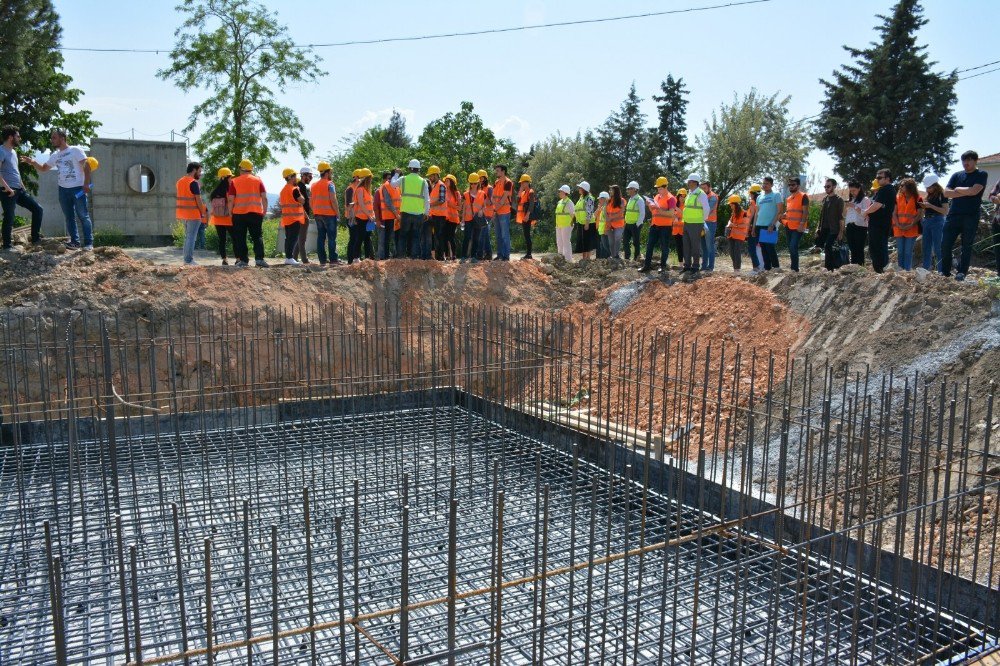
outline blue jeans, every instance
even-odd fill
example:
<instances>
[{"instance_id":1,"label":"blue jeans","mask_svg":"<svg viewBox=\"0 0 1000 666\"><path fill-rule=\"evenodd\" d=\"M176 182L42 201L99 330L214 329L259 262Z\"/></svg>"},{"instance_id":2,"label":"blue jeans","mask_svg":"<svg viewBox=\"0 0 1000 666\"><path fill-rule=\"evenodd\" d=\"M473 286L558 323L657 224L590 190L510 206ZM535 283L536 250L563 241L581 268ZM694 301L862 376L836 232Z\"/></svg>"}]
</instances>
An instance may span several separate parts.
<instances>
[{"instance_id":1,"label":"blue jeans","mask_svg":"<svg viewBox=\"0 0 1000 666\"><path fill-rule=\"evenodd\" d=\"M417 251L418 239L423 221L423 215L403 212L401 215L401 229L396 235L396 241L395 256L399 258L403 257L414 258L418 257Z\"/></svg>"},{"instance_id":2,"label":"blue jeans","mask_svg":"<svg viewBox=\"0 0 1000 666\"><path fill-rule=\"evenodd\" d=\"M913 256L916 237L896 237L897 253L897 263L900 268L908 271L913 269Z\"/></svg>"},{"instance_id":3,"label":"blue jeans","mask_svg":"<svg viewBox=\"0 0 1000 666\"><path fill-rule=\"evenodd\" d=\"M22 188L16 188L12 197L0 192L0 202L3 212L2 235L2 244L6 247L11 245L13 225L15 216L16 206L20 206L31 212L31 242L39 241L43 210L36 200Z\"/></svg>"},{"instance_id":4,"label":"blue jeans","mask_svg":"<svg viewBox=\"0 0 1000 666\"><path fill-rule=\"evenodd\" d=\"M395 221L390 219L382 221L382 226L377 227L377 238L378 242L376 259L383 260L391 258L391 247L393 244L393 240L395 225Z\"/></svg>"},{"instance_id":5,"label":"blue jeans","mask_svg":"<svg viewBox=\"0 0 1000 666\"><path fill-rule=\"evenodd\" d=\"M315 215L317 227L317 254L320 265L327 263L329 254L329 262L335 262L339 260L337 249L338 216Z\"/></svg>"},{"instance_id":6,"label":"blue jeans","mask_svg":"<svg viewBox=\"0 0 1000 666\"><path fill-rule=\"evenodd\" d=\"M490 233L489 220L480 218L477 240L478 240L478 247L474 249L474 256L486 260L492 259L492 251Z\"/></svg>"},{"instance_id":7,"label":"blue jeans","mask_svg":"<svg viewBox=\"0 0 1000 666\"><path fill-rule=\"evenodd\" d=\"M195 249L204 250L206 247L206 242L205 237L207 225L202 224L198 229L196 238Z\"/></svg>"},{"instance_id":8,"label":"blue jeans","mask_svg":"<svg viewBox=\"0 0 1000 666\"><path fill-rule=\"evenodd\" d=\"M938 215L931 217L927 217L922 221L923 253L923 268L928 271L933 270L941 271L942 242L945 220L944 216ZM932 269L932 255L937 260L933 264Z\"/></svg>"},{"instance_id":9,"label":"blue jeans","mask_svg":"<svg viewBox=\"0 0 1000 666\"><path fill-rule=\"evenodd\" d=\"M183 248L183 260L185 264L193 263L194 259L193 255L200 227L204 226L200 220L181 220L185 228L185 234Z\"/></svg>"},{"instance_id":10,"label":"blue jeans","mask_svg":"<svg viewBox=\"0 0 1000 666\"><path fill-rule=\"evenodd\" d=\"M791 270L795 271L799 271L799 243L803 235L803 233L799 231L795 231L788 229L788 246L790 257Z\"/></svg>"},{"instance_id":11,"label":"blue jeans","mask_svg":"<svg viewBox=\"0 0 1000 666\"><path fill-rule=\"evenodd\" d=\"M701 270L714 270L716 254L716 242L715 242L717 226L717 222L705 222L705 235L701 238L702 258Z\"/></svg>"},{"instance_id":12,"label":"blue jeans","mask_svg":"<svg viewBox=\"0 0 1000 666\"><path fill-rule=\"evenodd\" d=\"M510 229L510 213L506 214L497 214L494 218L496 223L497 251L498 258L502 260L509 260L511 248Z\"/></svg>"},{"instance_id":13,"label":"blue jeans","mask_svg":"<svg viewBox=\"0 0 1000 666\"><path fill-rule=\"evenodd\" d=\"M420 222L418 241L418 258L428 260L432 259L433 239L433 229L434 223L432 217Z\"/></svg>"},{"instance_id":14,"label":"blue jeans","mask_svg":"<svg viewBox=\"0 0 1000 666\"><path fill-rule=\"evenodd\" d=\"M80 244L80 237L78 233L76 219L79 218L83 229L83 246L89 246L93 244L93 229L87 206L87 197L83 193L83 187L79 186L70 188L58 187L60 205L65 217L67 234L73 243Z\"/></svg>"},{"instance_id":15,"label":"blue jeans","mask_svg":"<svg viewBox=\"0 0 1000 666\"><path fill-rule=\"evenodd\" d=\"M957 273L966 274L970 266L974 240L978 226L978 214L961 214L957 215L949 215L945 224L942 242L942 274L950 277L953 261L953 246L960 235L962 239L961 255Z\"/></svg>"}]
</instances>

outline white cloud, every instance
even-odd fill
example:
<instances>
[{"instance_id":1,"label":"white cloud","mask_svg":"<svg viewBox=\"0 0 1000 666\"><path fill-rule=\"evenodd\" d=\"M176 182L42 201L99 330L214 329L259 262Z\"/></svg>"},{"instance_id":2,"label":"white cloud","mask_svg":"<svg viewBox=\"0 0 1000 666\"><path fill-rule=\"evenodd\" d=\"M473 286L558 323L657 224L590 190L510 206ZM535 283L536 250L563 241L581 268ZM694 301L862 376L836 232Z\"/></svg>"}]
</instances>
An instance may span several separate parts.
<instances>
[{"instance_id":1,"label":"white cloud","mask_svg":"<svg viewBox=\"0 0 1000 666\"><path fill-rule=\"evenodd\" d=\"M345 133L355 133L362 132L377 125L383 125L387 124L394 111L398 111L405 120L409 131L412 126L415 113L413 109L402 109L389 107L377 110L366 110L362 116L353 122L351 126L343 128Z\"/></svg>"},{"instance_id":2,"label":"white cloud","mask_svg":"<svg viewBox=\"0 0 1000 666\"><path fill-rule=\"evenodd\" d=\"M530 123L526 120L516 115L511 115L491 128L498 137L512 139L516 144L528 138L531 127Z\"/></svg>"}]
</instances>

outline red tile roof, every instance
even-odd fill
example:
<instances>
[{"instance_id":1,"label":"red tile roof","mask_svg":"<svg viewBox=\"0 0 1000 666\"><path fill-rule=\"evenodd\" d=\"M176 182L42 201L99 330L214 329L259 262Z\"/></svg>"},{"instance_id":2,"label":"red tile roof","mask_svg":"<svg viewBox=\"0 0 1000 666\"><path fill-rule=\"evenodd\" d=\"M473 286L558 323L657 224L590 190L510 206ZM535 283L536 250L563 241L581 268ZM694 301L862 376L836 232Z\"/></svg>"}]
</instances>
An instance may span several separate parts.
<instances>
[{"instance_id":1,"label":"red tile roof","mask_svg":"<svg viewBox=\"0 0 1000 666\"><path fill-rule=\"evenodd\" d=\"M990 155L984 156L979 159L980 164L986 163L987 164L991 164L1000 163L1000 153L995 153Z\"/></svg>"}]
</instances>

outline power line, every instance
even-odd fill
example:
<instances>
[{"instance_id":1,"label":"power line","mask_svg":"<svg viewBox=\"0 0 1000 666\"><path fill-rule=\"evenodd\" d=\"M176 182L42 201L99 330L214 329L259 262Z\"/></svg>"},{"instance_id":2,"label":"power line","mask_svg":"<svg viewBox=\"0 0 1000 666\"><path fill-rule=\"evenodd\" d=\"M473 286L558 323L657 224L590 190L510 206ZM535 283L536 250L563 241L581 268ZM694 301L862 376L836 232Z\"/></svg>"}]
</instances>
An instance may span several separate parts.
<instances>
[{"instance_id":1,"label":"power line","mask_svg":"<svg viewBox=\"0 0 1000 666\"><path fill-rule=\"evenodd\" d=\"M492 34L498 34L532 30L614 22L699 12L771 2L773 0L742 0L734 2L698 7L692 7L628 15L528 25L460 32L443 33L415 36L393 37L340 42L293 45L293 48L305 49L310 48L327 48L417 41ZM56 47L62 51L108 53L153 53L170 52L172 48L150 49L103 48L76 47Z\"/></svg>"},{"instance_id":2,"label":"power line","mask_svg":"<svg viewBox=\"0 0 1000 666\"><path fill-rule=\"evenodd\" d=\"M993 65L1000 64L1000 60L999 60L977 66L963 69L956 70L956 73L962 73L972 71Z\"/></svg>"},{"instance_id":3,"label":"power line","mask_svg":"<svg viewBox=\"0 0 1000 666\"><path fill-rule=\"evenodd\" d=\"M958 78L958 81L966 80L969 79L974 78L995 72L1000 71L1000 66L992 69L980 72L966 76Z\"/></svg>"}]
</instances>

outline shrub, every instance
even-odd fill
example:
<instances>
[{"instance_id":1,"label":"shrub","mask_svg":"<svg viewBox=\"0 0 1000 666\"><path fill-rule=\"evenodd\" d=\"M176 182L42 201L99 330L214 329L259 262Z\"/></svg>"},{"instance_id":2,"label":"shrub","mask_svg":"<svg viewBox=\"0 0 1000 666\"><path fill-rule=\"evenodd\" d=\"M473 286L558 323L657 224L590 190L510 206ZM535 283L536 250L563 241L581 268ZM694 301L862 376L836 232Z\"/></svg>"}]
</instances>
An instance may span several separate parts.
<instances>
[{"instance_id":1,"label":"shrub","mask_svg":"<svg viewBox=\"0 0 1000 666\"><path fill-rule=\"evenodd\" d=\"M95 229L93 235L93 245L96 247L105 247L109 246L122 247L128 246L127 238L124 232L116 227L106 227L99 229Z\"/></svg>"}]
</instances>

